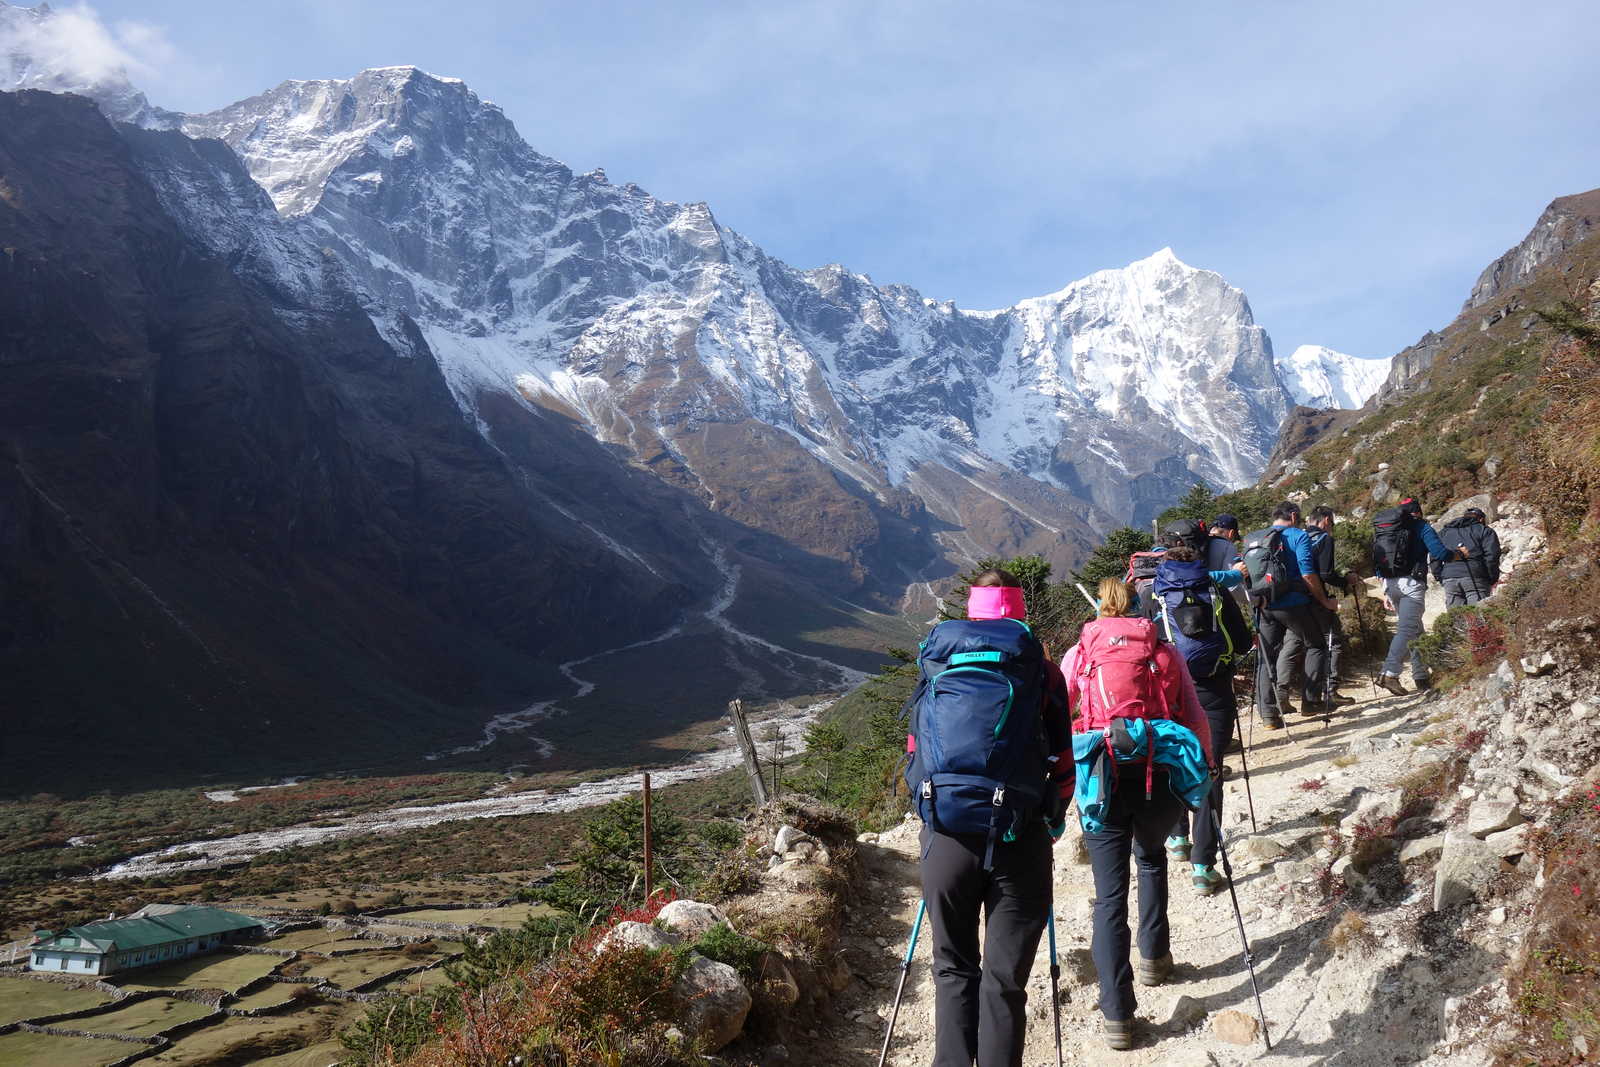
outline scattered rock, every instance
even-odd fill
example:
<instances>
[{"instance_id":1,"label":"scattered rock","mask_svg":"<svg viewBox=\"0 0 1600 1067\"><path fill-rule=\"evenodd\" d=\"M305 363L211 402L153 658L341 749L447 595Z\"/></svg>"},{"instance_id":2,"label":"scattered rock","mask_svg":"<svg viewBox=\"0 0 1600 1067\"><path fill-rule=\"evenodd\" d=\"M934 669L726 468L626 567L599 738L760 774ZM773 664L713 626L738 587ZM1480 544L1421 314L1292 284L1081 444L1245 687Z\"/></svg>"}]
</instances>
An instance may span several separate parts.
<instances>
[{"instance_id":1,"label":"scattered rock","mask_svg":"<svg viewBox=\"0 0 1600 1067\"><path fill-rule=\"evenodd\" d=\"M826 984L830 991L837 994L848 987L854 976L848 961L843 953L839 953L834 958L831 965L824 969L823 976Z\"/></svg>"},{"instance_id":2,"label":"scattered rock","mask_svg":"<svg viewBox=\"0 0 1600 1067\"><path fill-rule=\"evenodd\" d=\"M1567 788L1573 784L1576 778L1561 771L1553 763L1530 756L1518 765L1519 769L1526 771L1552 789L1559 791Z\"/></svg>"},{"instance_id":3,"label":"scattered rock","mask_svg":"<svg viewBox=\"0 0 1600 1067\"><path fill-rule=\"evenodd\" d=\"M1200 1023L1209 1013L1203 1001L1187 995L1180 995L1175 1003L1166 1023L1169 1028L1186 1029Z\"/></svg>"},{"instance_id":4,"label":"scattered rock","mask_svg":"<svg viewBox=\"0 0 1600 1067\"><path fill-rule=\"evenodd\" d=\"M617 924L596 943L596 952L613 948L644 948L657 951L675 946L681 941L678 936L649 924L633 921L624 921Z\"/></svg>"},{"instance_id":5,"label":"scattered rock","mask_svg":"<svg viewBox=\"0 0 1600 1067\"><path fill-rule=\"evenodd\" d=\"M1503 794L1495 799L1483 798L1475 800L1469 809L1466 825L1467 832L1481 839L1525 821L1519 810L1514 796L1509 799Z\"/></svg>"},{"instance_id":6,"label":"scattered rock","mask_svg":"<svg viewBox=\"0 0 1600 1067\"><path fill-rule=\"evenodd\" d=\"M783 825L777 833L773 847L773 853L778 856L784 856L799 842L812 840L795 826Z\"/></svg>"},{"instance_id":7,"label":"scattered rock","mask_svg":"<svg viewBox=\"0 0 1600 1067\"><path fill-rule=\"evenodd\" d=\"M1428 860L1441 854L1444 847L1445 835L1440 833L1407 842L1400 850L1399 857L1402 863L1424 860Z\"/></svg>"},{"instance_id":8,"label":"scattered rock","mask_svg":"<svg viewBox=\"0 0 1600 1067\"><path fill-rule=\"evenodd\" d=\"M1256 1018L1236 1009L1228 1009L1216 1014L1212 1019L1212 1031L1218 1039L1237 1045L1250 1045L1260 1038L1260 1024Z\"/></svg>"},{"instance_id":9,"label":"scattered rock","mask_svg":"<svg viewBox=\"0 0 1600 1067\"><path fill-rule=\"evenodd\" d=\"M1432 831L1435 825L1433 820L1425 816L1414 816L1402 820L1395 825L1394 836L1401 839L1413 839L1425 837Z\"/></svg>"},{"instance_id":10,"label":"scattered rock","mask_svg":"<svg viewBox=\"0 0 1600 1067\"><path fill-rule=\"evenodd\" d=\"M764 954L758 972L761 976L760 989L767 1001L789 1008L799 1002L801 991L797 979L787 966L781 955L769 952Z\"/></svg>"},{"instance_id":11,"label":"scattered rock","mask_svg":"<svg viewBox=\"0 0 1600 1067\"><path fill-rule=\"evenodd\" d=\"M1435 871L1433 910L1440 911L1472 898L1482 891L1499 869L1499 858L1488 845L1471 834L1459 831L1449 831L1445 835L1441 857Z\"/></svg>"},{"instance_id":12,"label":"scattered rock","mask_svg":"<svg viewBox=\"0 0 1600 1067\"><path fill-rule=\"evenodd\" d=\"M1503 925L1507 918L1507 909L1503 906L1498 906L1490 911L1488 918L1489 922L1494 925Z\"/></svg>"},{"instance_id":13,"label":"scattered rock","mask_svg":"<svg viewBox=\"0 0 1600 1067\"><path fill-rule=\"evenodd\" d=\"M1509 858L1522 855L1527 851L1526 840L1530 827L1526 822L1505 830L1491 834L1485 839L1485 843L1501 858Z\"/></svg>"},{"instance_id":14,"label":"scattered rock","mask_svg":"<svg viewBox=\"0 0 1600 1067\"><path fill-rule=\"evenodd\" d=\"M1277 864L1273 872L1280 883L1289 884L1309 878L1315 873L1310 864L1303 861L1288 861Z\"/></svg>"},{"instance_id":15,"label":"scattered rock","mask_svg":"<svg viewBox=\"0 0 1600 1067\"><path fill-rule=\"evenodd\" d=\"M1521 658L1519 662L1524 674L1530 677L1538 677L1550 673L1557 665L1556 659L1551 651L1546 650L1535 656L1526 656Z\"/></svg>"},{"instance_id":16,"label":"scattered rock","mask_svg":"<svg viewBox=\"0 0 1600 1067\"><path fill-rule=\"evenodd\" d=\"M689 899L679 899L668 903L661 910L658 916L659 922L669 930L691 941L716 926L727 923L727 916L718 907Z\"/></svg>"},{"instance_id":17,"label":"scattered rock","mask_svg":"<svg viewBox=\"0 0 1600 1067\"><path fill-rule=\"evenodd\" d=\"M1263 864L1271 863L1288 855L1288 849L1280 843L1269 837L1257 836L1247 840L1242 847L1243 856Z\"/></svg>"},{"instance_id":18,"label":"scattered rock","mask_svg":"<svg viewBox=\"0 0 1600 1067\"><path fill-rule=\"evenodd\" d=\"M701 1041L708 1051L717 1051L738 1037L742 1030L753 1000L733 967L696 954L674 989L682 1006L682 1017L688 1032Z\"/></svg>"},{"instance_id":19,"label":"scattered rock","mask_svg":"<svg viewBox=\"0 0 1600 1067\"><path fill-rule=\"evenodd\" d=\"M868 832L858 835L857 842L861 844L877 844L879 841L879 835L876 833Z\"/></svg>"}]
</instances>

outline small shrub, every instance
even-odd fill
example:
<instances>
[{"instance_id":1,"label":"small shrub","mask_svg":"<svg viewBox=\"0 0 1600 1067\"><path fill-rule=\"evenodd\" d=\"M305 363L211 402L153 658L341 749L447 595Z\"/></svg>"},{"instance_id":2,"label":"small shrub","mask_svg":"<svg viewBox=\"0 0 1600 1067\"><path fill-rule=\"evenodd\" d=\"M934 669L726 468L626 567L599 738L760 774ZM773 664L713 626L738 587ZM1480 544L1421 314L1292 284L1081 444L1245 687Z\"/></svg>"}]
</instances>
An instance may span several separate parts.
<instances>
[{"instance_id":1,"label":"small shrub","mask_svg":"<svg viewBox=\"0 0 1600 1067\"><path fill-rule=\"evenodd\" d=\"M1369 922L1357 911L1347 908L1325 938L1324 943L1328 949L1337 955L1343 956L1352 952L1369 950L1377 944L1377 939L1371 930Z\"/></svg>"},{"instance_id":2,"label":"small shrub","mask_svg":"<svg viewBox=\"0 0 1600 1067\"><path fill-rule=\"evenodd\" d=\"M771 946L755 939L741 935L724 923L715 926L703 933L693 946L694 950L710 959L732 966L748 984L753 984L760 978L760 965L762 957L771 950Z\"/></svg>"}]
</instances>

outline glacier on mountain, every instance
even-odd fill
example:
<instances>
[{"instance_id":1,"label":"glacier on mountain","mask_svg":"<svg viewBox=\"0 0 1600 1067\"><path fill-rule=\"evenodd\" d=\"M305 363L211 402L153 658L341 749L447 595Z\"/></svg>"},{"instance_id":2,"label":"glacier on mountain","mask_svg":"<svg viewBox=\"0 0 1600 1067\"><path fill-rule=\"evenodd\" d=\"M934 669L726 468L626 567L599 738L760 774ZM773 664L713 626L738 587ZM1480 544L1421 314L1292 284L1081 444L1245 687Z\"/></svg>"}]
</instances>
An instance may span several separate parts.
<instances>
[{"instance_id":1,"label":"glacier on mountain","mask_svg":"<svg viewBox=\"0 0 1600 1067\"><path fill-rule=\"evenodd\" d=\"M1318 409L1359 409L1382 386L1388 375L1392 358L1366 359L1351 356L1322 346L1303 345L1278 361L1278 369L1284 384L1295 404Z\"/></svg>"}]
</instances>

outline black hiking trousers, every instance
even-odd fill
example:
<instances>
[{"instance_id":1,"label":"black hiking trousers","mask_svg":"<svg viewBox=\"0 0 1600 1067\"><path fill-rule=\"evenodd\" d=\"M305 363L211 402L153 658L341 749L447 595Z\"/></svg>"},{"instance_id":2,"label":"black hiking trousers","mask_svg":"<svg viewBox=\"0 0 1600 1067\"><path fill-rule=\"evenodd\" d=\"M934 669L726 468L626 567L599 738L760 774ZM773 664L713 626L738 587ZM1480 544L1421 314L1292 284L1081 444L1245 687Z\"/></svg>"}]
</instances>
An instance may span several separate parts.
<instances>
[{"instance_id":1,"label":"black hiking trousers","mask_svg":"<svg viewBox=\"0 0 1600 1067\"><path fill-rule=\"evenodd\" d=\"M1051 838L1038 819L1015 842L996 842L992 870L984 871L985 837L947 835L923 827L920 840L922 889L931 926L935 1008L935 1067L1021 1067L1026 1023L1027 982L1051 904ZM980 911L986 918L980 952L979 929Z\"/></svg>"},{"instance_id":2,"label":"black hiking trousers","mask_svg":"<svg viewBox=\"0 0 1600 1067\"><path fill-rule=\"evenodd\" d=\"M1095 886L1091 951L1099 979L1101 1013L1110 1021L1131 1020L1137 1007L1133 984L1128 917L1129 858L1136 860L1138 875L1138 950L1145 959L1157 959L1170 953L1170 930L1167 917L1168 873L1165 838L1176 824L1183 806L1172 793L1163 769L1156 770L1150 801L1145 799L1145 769L1137 763L1119 767L1118 783L1101 833L1084 833Z\"/></svg>"},{"instance_id":3,"label":"black hiking trousers","mask_svg":"<svg viewBox=\"0 0 1600 1067\"><path fill-rule=\"evenodd\" d=\"M1204 709L1210 728L1212 750L1220 768L1234 732L1237 715L1237 705L1231 669L1223 669L1210 679L1194 678L1198 699ZM1219 824L1223 811L1223 781L1219 774L1214 776L1211 787L1197 812L1193 816L1193 829L1190 859L1192 863L1214 866L1217 858L1217 838L1212 818L1213 811ZM1181 813L1175 833L1185 833L1191 821L1191 815L1180 808Z\"/></svg>"}]
</instances>

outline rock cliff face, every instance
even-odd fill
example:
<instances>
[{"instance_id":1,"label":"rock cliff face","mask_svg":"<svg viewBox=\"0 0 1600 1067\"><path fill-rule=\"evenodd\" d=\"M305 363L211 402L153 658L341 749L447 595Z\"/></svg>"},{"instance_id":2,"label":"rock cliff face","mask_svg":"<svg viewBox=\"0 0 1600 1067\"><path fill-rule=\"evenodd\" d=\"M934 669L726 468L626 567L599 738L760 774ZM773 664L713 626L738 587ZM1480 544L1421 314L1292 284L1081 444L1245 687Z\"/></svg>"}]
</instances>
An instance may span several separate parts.
<instances>
[{"instance_id":1,"label":"rock cliff face","mask_svg":"<svg viewBox=\"0 0 1600 1067\"><path fill-rule=\"evenodd\" d=\"M1463 307L1463 313L1493 304L1501 294L1527 281L1541 266L1577 245L1600 228L1600 189L1556 199L1543 212L1528 235L1517 245L1489 265L1479 277Z\"/></svg>"},{"instance_id":2,"label":"rock cliff face","mask_svg":"<svg viewBox=\"0 0 1600 1067\"><path fill-rule=\"evenodd\" d=\"M83 98L29 92L0 94L0 581L0 659L7 681L6 781L37 781L70 762L80 787L102 775L158 778L206 763L254 766L286 761L349 765L374 754L333 748L336 739L411 751L475 728L484 708L525 695L551 673L540 661L582 648L596 630L640 638L667 626L689 602L710 561L702 546L716 522L683 494L621 464L569 419L520 415L512 422L527 460L514 464L465 422L419 331L403 318L395 326L410 346L402 356L379 334L335 261L255 226L276 213L224 146L171 132L117 131ZM82 745L130 756L100 769L81 766Z\"/></svg>"}]
</instances>

